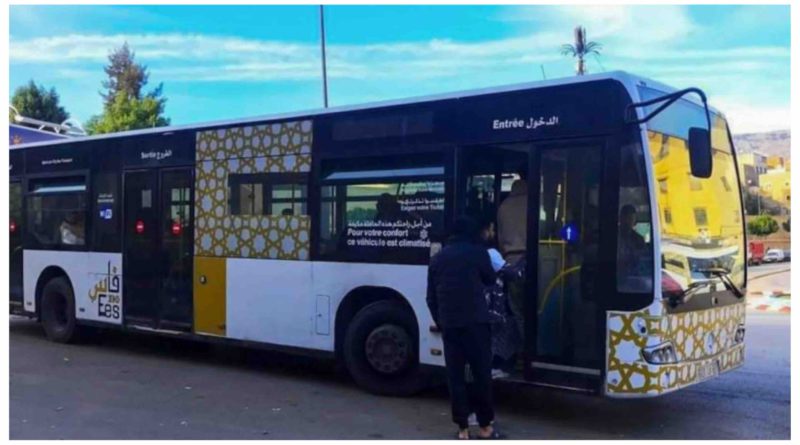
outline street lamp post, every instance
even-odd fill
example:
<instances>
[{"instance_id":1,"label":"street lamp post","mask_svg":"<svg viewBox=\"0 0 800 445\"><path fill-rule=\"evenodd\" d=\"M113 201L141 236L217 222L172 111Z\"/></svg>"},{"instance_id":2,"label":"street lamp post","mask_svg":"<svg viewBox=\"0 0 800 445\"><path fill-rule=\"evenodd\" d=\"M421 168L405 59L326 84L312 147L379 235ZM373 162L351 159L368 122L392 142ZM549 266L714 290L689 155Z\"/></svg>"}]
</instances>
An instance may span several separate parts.
<instances>
[{"instance_id":1,"label":"street lamp post","mask_svg":"<svg viewBox=\"0 0 800 445\"><path fill-rule=\"evenodd\" d=\"M323 91L323 95L324 107L328 108L327 74L326 69L326 43L324 21L324 6L320 4L319 9L320 27L321 49L322 69Z\"/></svg>"}]
</instances>

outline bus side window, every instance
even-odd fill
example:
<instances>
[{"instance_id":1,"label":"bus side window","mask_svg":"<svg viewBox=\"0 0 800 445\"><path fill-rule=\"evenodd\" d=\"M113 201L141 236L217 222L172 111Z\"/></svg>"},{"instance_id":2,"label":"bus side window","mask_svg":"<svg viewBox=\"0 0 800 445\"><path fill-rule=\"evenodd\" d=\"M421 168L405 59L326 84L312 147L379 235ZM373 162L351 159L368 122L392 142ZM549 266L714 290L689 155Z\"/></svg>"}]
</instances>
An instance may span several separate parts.
<instances>
[{"instance_id":1,"label":"bus side window","mask_svg":"<svg viewBox=\"0 0 800 445\"><path fill-rule=\"evenodd\" d=\"M29 239L33 247L44 249L57 249L80 250L84 249L86 244L86 220L87 202L85 177L69 177L65 178L54 178L31 181L29 185L27 204L27 223Z\"/></svg>"},{"instance_id":2,"label":"bus side window","mask_svg":"<svg viewBox=\"0 0 800 445\"><path fill-rule=\"evenodd\" d=\"M349 165L342 168L334 164L324 165L323 182L320 192L319 254L325 259L347 261L411 264L427 264L432 246L441 241L444 224L444 197L445 193L444 168L440 165L427 163L422 165L411 165L388 169L373 164L359 165L360 169L356 170ZM394 164L381 159L384 166Z\"/></svg>"},{"instance_id":3,"label":"bus side window","mask_svg":"<svg viewBox=\"0 0 800 445\"><path fill-rule=\"evenodd\" d=\"M233 215L255 215L292 216L307 215L307 178L305 174L285 173L262 173L258 174L233 174L229 175L228 200L228 214Z\"/></svg>"}]
</instances>

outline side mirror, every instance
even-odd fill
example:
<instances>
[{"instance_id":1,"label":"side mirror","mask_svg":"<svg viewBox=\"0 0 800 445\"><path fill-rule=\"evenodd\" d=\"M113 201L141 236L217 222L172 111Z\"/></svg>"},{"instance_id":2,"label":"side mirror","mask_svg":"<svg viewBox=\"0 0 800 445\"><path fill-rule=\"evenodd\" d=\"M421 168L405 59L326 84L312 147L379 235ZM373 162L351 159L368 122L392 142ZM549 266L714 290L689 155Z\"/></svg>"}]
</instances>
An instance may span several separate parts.
<instances>
[{"instance_id":1,"label":"side mirror","mask_svg":"<svg viewBox=\"0 0 800 445\"><path fill-rule=\"evenodd\" d=\"M712 153L710 132L703 128L693 127L689 129L689 143L690 165L692 175L698 178L710 178L712 171Z\"/></svg>"}]
</instances>

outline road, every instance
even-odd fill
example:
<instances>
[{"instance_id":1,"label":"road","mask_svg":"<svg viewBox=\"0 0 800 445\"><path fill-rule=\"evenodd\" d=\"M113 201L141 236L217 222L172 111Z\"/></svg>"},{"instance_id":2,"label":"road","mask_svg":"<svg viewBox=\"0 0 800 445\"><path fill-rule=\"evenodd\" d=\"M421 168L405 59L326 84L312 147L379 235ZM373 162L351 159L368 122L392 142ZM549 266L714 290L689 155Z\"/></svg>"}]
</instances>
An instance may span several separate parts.
<instances>
[{"instance_id":1,"label":"road","mask_svg":"<svg viewBox=\"0 0 800 445\"><path fill-rule=\"evenodd\" d=\"M782 263L776 263L764 264L748 268L748 275L749 279L748 288L748 292L761 292L765 294L771 292L778 290L789 292L790 288L790 263L784 262Z\"/></svg>"},{"instance_id":2,"label":"road","mask_svg":"<svg viewBox=\"0 0 800 445\"><path fill-rule=\"evenodd\" d=\"M47 342L39 326L26 319L12 318L10 326L10 438L15 439L445 439L452 437L446 389L438 388L411 399L378 397L364 393L326 362L283 355L110 332L85 345L63 345ZM496 390L498 425L514 439L745 439L790 438L790 404L789 317L785 315L748 313L746 365L740 369L707 382L660 398L637 400L614 400L536 388L499 386Z\"/></svg>"}]
</instances>

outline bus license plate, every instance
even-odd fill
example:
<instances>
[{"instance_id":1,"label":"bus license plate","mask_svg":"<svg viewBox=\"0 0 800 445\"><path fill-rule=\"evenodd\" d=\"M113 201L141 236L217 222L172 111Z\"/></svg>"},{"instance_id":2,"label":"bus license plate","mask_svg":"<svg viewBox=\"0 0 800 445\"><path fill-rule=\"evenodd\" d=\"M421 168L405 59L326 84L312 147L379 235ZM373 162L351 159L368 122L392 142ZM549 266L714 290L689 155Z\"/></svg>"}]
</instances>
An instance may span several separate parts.
<instances>
[{"instance_id":1,"label":"bus license plate","mask_svg":"<svg viewBox=\"0 0 800 445\"><path fill-rule=\"evenodd\" d=\"M697 371L698 381L703 381L713 377L719 374L719 363L717 360L713 360L699 366Z\"/></svg>"}]
</instances>

